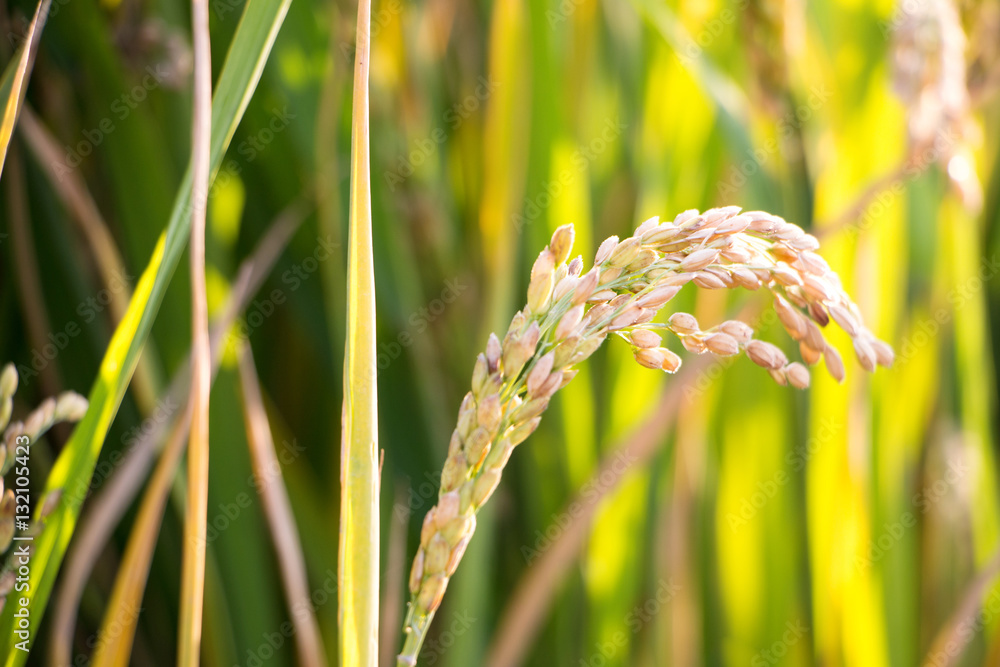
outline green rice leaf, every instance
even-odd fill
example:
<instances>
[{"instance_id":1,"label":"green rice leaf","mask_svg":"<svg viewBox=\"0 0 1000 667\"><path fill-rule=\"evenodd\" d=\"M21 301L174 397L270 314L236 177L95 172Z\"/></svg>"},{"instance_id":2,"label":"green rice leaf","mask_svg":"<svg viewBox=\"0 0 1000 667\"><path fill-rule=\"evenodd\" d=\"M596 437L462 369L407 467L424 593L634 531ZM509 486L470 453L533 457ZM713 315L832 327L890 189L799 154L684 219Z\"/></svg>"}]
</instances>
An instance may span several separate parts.
<instances>
[{"instance_id":1,"label":"green rice leaf","mask_svg":"<svg viewBox=\"0 0 1000 667\"><path fill-rule=\"evenodd\" d=\"M12 598L0 617L0 655L6 656L4 664L8 667L24 664L37 631L57 573L71 537L103 443L131 378L144 343L188 238L190 222L191 176L188 171L179 190L167 228L157 244L148 265L137 284L128 309L114 333L89 396L90 407L57 460L47 483L46 491L62 490L60 501L46 520L44 528L35 539L27 590L18 593L29 601L25 607ZM216 172L258 82L266 60L290 4L290 0L251 0L246 7L218 81L212 109L211 169ZM26 635L18 635L15 612L27 610L30 628Z\"/></svg>"},{"instance_id":2,"label":"green rice leaf","mask_svg":"<svg viewBox=\"0 0 1000 667\"><path fill-rule=\"evenodd\" d=\"M27 86L41 34L51 5L51 0L41 0L24 36L23 43L5 69L0 84L0 100L4 100L2 119L0 123L0 174L2 174L6 154L26 92Z\"/></svg>"}]
</instances>

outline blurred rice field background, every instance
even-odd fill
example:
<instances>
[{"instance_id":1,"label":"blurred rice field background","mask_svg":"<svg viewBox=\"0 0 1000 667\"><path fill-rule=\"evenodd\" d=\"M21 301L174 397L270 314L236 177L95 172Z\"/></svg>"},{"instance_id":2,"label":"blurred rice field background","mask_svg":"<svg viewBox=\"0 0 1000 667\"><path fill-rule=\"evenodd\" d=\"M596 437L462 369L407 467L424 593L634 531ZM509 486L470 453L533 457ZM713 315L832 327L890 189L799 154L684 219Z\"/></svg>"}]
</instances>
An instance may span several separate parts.
<instances>
[{"instance_id":1,"label":"blurred rice field background","mask_svg":"<svg viewBox=\"0 0 1000 667\"><path fill-rule=\"evenodd\" d=\"M487 507L423 650L421 665L752 665L885 666L1000 665L1000 491L997 479L996 321L1000 302L1000 2L961 0L950 28L923 17L951 12L945 0L864 3L857 0L542 1L376 0L372 6L371 147L382 471L382 661L389 666L399 646L407 574L424 513L432 506L456 411L485 338L521 307L531 263L557 226L572 221L586 262L604 237L629 234L645 218L729 204L774 212L812 231L876 335L896 347L896 366L868 377L853 360L847 335L831 334L849 362L843 386L818 371L806 393L779 386L745 358L722 362L685 355L685 370L673 377L640 368L620 340L604 346L557 399L539 430L515 455L494 503ZM340 417L355 5L294 0L210 194L207 241L209 315L217 318L234 287L238 268L277 219L295 232L231 329L212 396L208 566L203 661L206 666L298 664L274 553L251 471L233 342L250 342L304 550L313 602L328 655L335 656ZM190 9L182 0L53 0L21 119L0 182L0 355L22 371L16 415L65 388L87 393L115 325L170 215L190 152ZM100 490L144 432L173 423L184 410L165 390L186 365L190 336L190 282L185 269L174 274L135 376L101 453L91 487ZM175 662L183 508L178 485L166 511L138 621L132 665L167 665ZM91 655L139 503L131 500L84 587L72 636L73 666ZM943 68L946 123L927 126L926 104L901 78L917 52L964 54ZM706 322L770 312L764 295L684 290L674 304ZM245 7L240 0L211 0L214 79ZM69 550L28 664L56 664L54 616L74 551ZM5 0L0 58L5 65L36 8L25 0ZM70 434L63 426L33 450L33 479L42 479ZM103 252L92 242L82 190L111 232ZM792 351L779 325L763 315L766 337ZM120 253L123 273L109 272L108 248Z\"/></svg>"}]
</instances>

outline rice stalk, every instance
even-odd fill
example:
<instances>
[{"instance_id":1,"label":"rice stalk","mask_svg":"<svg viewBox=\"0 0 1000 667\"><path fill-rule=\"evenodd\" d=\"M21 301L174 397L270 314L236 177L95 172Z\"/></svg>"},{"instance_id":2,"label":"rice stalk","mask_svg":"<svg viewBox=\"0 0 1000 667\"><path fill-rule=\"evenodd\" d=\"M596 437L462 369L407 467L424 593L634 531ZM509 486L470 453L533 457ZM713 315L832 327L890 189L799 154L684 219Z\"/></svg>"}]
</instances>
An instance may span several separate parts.
<instances>
[{"instance_id":1,"label":"rice stalk","mask_svg":"<svg viewBox=\"0 0 1000 667\"><path fill-rule=\"evenodd\" d=\"M163 302L168 284L188 238L192 192L192 177L189 169L177 192L168 222L135 286L133 297L125 316L111 337L88 397L90 407L55 461L46 484L47 491L65 490L35 541L36 552L43 554L31 571L28 589L22 593L29 612L39 617L43 615L82 506L82 496L91 482L97 460L134 370L142 346L146 341L156 314ZM220 73L213 111L211 150L212 168L217 169L260 78L266 61L289 6L290 0L259 0L246 4ZM12 648L17 620L9 609L0 615L0 653L8 667L23 665L28 654Z\"/></svg>"},{"instance_id":2,"label":"rice stalk","mask_svg":"<svg viewBox=\"0 0 1000 667\"><path fill-rule=\"evenodd\" d=\"M518 278L517 227L510 222L520 210L526 194L526 178L531 162L531 130L535 123L532 107L538 73L533 68L532 49L525 47L531 39L531 3L524 0L506 0L493 3L484 19L483 36L488 46L484 54L486 79L500 83L484 102L482 113L483 127L478 133L478 196L473 195L477 210L474 226L479 236L478 256L482 258L482 316L475 334L477 338L503 326L520 299L517 295ZM468 555L465 576L456 580L452 593L455 603L475 617L487 616L492 603L490 553L498 537L493 512L481 515L479 544ZM488 639L485 626L476 624L460 634L449 651L449 663L470 664L485 649ZM443 365L421 361L415 375L423 386L421 392L429 398L445 396L449 380L440 372ZM439 400L432 402L425 400L422 412L434 417L429 433L437 443L446 439L452 427L451 408ZM432 360L432 356L417 353L414 358Z\"/></svg>"},{"instance_id":3,"label":"rice stalk","mask_svg":"<svg viewBox=\"0 0 1000 667\"><path fill-rule=\"evenodd\" d=\"M338 552L338 595L339 663L346 666L376 667L378 650L379 552L379 488L375 294L372 225L369 138L369 90L371 7L370 0L359 0L358 7L353 95L348 269L347 276L347 327L344 360L344 389L341 426L340 513Z\"/></svg>"},{"instance_id":4,"label":"rice stalk","mask_svg":"<svg viewBox=\"0 0 1000 667\"><path fill-rule=\"evenodd\" d=\"M211 128L212 102L211 59L208 8L208 0L192 0L192 26L194 66L191 173L192 177L190 248L190 262L192 305L191 426L189 435L187 503L184 526L178 661L183 667L196 667L200 661L204 596L208 493L209 443L209 397L211 386L211 357L208 322L205 268L205 234L207 201L211 175Z\"/></svg>"},{"instance_id":5,"label":"rice stalk","mask_svg":"<svg viewBox=\"0 0 1000 667\"><path fill-rule=\"evenodd\" d=\"M181 372L170 390L179 402L186 399L185 411L174 421L155 470L147 483L134 525L108 602L92 664L96 667L129 664L138 618L134 610L140 609L168 495L177 475L177 466L185 449L195 405L191 395L181 396L186 379ZM166 427L165 423L150 430L131 451L118 473L110 481L81 527L86 537L71 555L70 566L57 606L54 651L56 664L69 664L75 613L87 576L114 526L120 519L145 475L144 459L153 455L152 447ZM211 383L218 372L226 337L236 316L256 289L297 225L296 217L284 217L275 224L240 270L232 293L220 316L213 324L211 335Z\"/></svg>"},{"instance_id":6,"label":"rice stalk","mask_svg":"<svg viewBox=\"0 0 1000 667\"><path fill-rule=\"evenodd\" d=\"M184 452L191 416L194 409L193 401L189 401L183 416L174 423L157 466L148 482L118 570L98 635L99 639L91 664L95 667L123 667L129 664L137 625L138 617L149 574L149 568L160 531L168 493L177 473L177 466ZM55 648L60 654L69 654L71 636Z\"/></svg>"},{"instance_id":7,"label":"rice stalk","mask_svg":"<svg viewBox=\"0 0 1000 667\"><path fill-rule=\"evenodd\" d=\"M856 222L876 198L896 183L920 173L936 161L947 175L952 186L968 210L977 212L983 204L982 188L977 176L971 138L977 134L971 115L973 102L966 80L967 39L952 0L922 0L914 3L899 3L894 25L891 57L893 88L907 109L906 128L908 148L897 166L869 183L852 205L830 221L816 224L821 239Z\"/></svg>"},{"instance_id":8,"label":"rice stalk","mask_svg":"<svg viewBox=\"0 0 1000 667\"><path fill-rule=\"evenodd\" d=\"M298 530L274 445L249 343L243 343L237 351L238 369L242 391L244 418L254 475L261 483L257 486L262 502L263 512L271 533L287 605L290 612L299 665L306 667L325 667L327 660L313 604L311 600L305 561Z\"/></svg>"},{"instance_id":9,"label":"rice stalk","mask_svg":"<svg viewBox=\"0 0 1000 667\"><path fill-rule=\"evenodd\" d=\"M75 392L68 391L46 399L22 421L10 421L13 410L13 396L18 386L18 374L13 364L7 363L0 372L0 428L4 432L0 444L0 493L4 493L2 477L14 466L18 443L18 438L27 437L29 443L33 444L57 423L78 421L87 410L87 399ZM0 554L6 548L0 539Z\"/></svg>"},{"instance_id":10,"label":"rice stalk","mask_svg":"<svg viewBox=\"0 0 1000 667\"><path fill-rule=\"evenodd\" d=\"M107 480L82 518L69 552L53 614L52 658L55 664L70 664L73 637L78 608L87 582L112 533L145 481L157 447L169 425L169 419L155 424L145 430L125 456L117 472ZM307 212L301 201L296 201L280 214L251 254L240 266L228 299L211 328L212 382L219 370L223 345L228 345L227 337L237 316L256 293ZM175 478L177 463L186 446L192 408L189 398L189 359L182 363L167 392L166 404L185 404L185 411L176 419L166 443L161 449L159 462L146 488L133 532L146 520L155 516L157 529L146 534L153 541L158 535L163 513L151 514L145 508L146 504L164 506L170 484L156 481L161 475L169 482ZM148 574L152 552L152 544L148 552L136 550L136 557L147 554L144 561L136 560L134 566L127 552L119 568L119 579L131 568L140 568Z\"/></svg>"},{"instance_id":11,"label":"rice stalk","mask_svg":"<svg viewBox=\"0 0 1000 667\"><path fill-rule=\"evenodd\" d=\"M515 315L503 339L491 333L484 353L477 357L470 390L463 399L441 478L438 503L425 516L409 582L412 596L404 626L405 643L396 663L402 667L414 666L428 627L476 527L476 513L495 491L512 450L537 428L553 394L575 377L574 366L592 355L611 333L629 342L637 362L644 367L674 373L681 367L681 358L663 345L659 332L673 332L689 352L729 357L743 352L780 384L806 388L810 377L805 364L791 361L779 347L753 337L752 327L734 319L704 329L690 313L674 312L664 325L651 320L689 282L703 289L766 288L773 294L775 312L808 366L824 361L828 372L839 382L846 375L840 354L826 342L821 330L832 320L851 336L857 361L868 371L892 364L893 350L865 329L859 310L844 291L839 278L815 251L819 242L797 226L765 212L739 213L739 207L723 207L700 213L692 209L663 224L655 217L643 223L624 241L612 236L599 246L592 269L584 274L582 257L568 261L575 233L571 224L558 228L533 265L525 308Z\"/></svg>"},{"instance_id":12,"label":"rice stalk","mask_svg":"<svg viewBox=\"0 0 1000 667\"><path fill-rule=\"evenodd\" d=\"M379 663L382 667L393 667L397 634L396 629L400 621L403 598L404 582L406 578L406 537L408 529L410 514L409 506L399 499L408 499L410 487L407 483L400 481L395 484L392 518L388 529L387 558L384 589L382 594L380 628Z\"/></svg>"}]
</instances>

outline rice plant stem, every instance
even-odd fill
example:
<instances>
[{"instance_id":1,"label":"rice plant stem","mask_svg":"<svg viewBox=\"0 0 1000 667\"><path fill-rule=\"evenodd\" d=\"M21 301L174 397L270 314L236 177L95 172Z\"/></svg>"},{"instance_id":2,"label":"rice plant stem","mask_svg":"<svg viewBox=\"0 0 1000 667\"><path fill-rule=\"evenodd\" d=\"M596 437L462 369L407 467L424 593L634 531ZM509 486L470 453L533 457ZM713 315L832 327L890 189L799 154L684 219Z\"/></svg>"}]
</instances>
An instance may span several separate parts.
<instances>
[{"instance_id":1,"label":"rice plant stem","mask_svg":"<svg viewBox=\"0 0 1000 667\"><path fill-rule=\"evenodd\" d=\"M413 603L409 603L406 617L404 621L405 635L404 645L397 659L397 667L414 667L417 663L419 652L426 636L426 632L434 618L435 612L431 612L427 615L417 616Z\"/></svg>"},{"instance_id":2,"label":"rice plant stem","mask_svg":"<svg viewBox=\"0 0 1000 667\"><path fill-rule=\"evenodd\" d=\"M53 663L63 665L71 663L72 641L79 606L87 581L111 534L143 484L159 443L170 425L168 420L155 423L141 435L127 453L117 472L107 480L82 517L66 561L54 609L52 651ZM213 324L211 337L213 381L218 371L222 346L237 316L255 294L308 211L302 200L297 200L281 212L250 255L241 264L228 299ZM190 417L188 358L171 381L164 404L185 405L185 411L179 418L182 426L180 436L182 452L188 436ZM162 450L161 456L167 456L170 449L169 440ZM170 466L170 478L174 476L174 466Z\"/></svg>"},{"instance_id":3,"label":"rice plant stem","mask_svg":"<svg viewBox=\"0 0 1000 667\"><path fill-rule=\"evenodd\" d=\"M299 664L305 667L325 667L327 660L316 616L311 601L305 562L301 541L275 449L249 342L243 343L238 348L238 369L242 390L245 424L254 473L257 479L264 481L258 486L266 521L271 533L288 608L290 610Z\"/></svg>"},{"instance_id":4,"label":"rice plant stem","mask_svg":"<svg viewBox=\"0 0 1000 667\"><path fill-rule=\"evenodd\" d=\"M376 667L378 656L379 556L379 487L375 294L371 202L368 96L371 12L370 0L360 0L358 4L352 121L351 184L347 286L347 330L344 361L344 384L340 467L341 497L338 554L338 579L339 663L345 667Z\"/></svg>"},{"instance_id":5,"label":"rice plant stem","mask_svg":"<svg viewBox=\"0 0 1000 667\"><path fill-rule=\"evenodd\" d=\"M205 262L205 220L210 176L211 102L211 59L207 0L192 0L192 22L194 69L191 171L192 175L190 253L192 304L192 385L191 398L193 406L188 453L188 479L187 504L184 528L178 661L182 667L197 667L200 661L204 596L208 492L209 442L208 424L211 366L206 293Z\"/></svg>"}]
</instances>

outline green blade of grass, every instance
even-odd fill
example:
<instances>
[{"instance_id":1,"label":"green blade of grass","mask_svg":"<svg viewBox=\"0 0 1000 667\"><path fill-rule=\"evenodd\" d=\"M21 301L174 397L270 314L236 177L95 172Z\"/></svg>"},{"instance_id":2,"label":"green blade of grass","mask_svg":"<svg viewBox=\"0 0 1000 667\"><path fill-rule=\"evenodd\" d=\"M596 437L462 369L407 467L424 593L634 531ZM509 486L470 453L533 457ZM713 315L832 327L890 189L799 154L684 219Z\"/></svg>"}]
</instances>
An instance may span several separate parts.
<instances>
[{"instance_id":1,"label":"green blade of grass","mask_svg":"<svg viewBox=\"0 0 1000 667\"><path fill-rule=\"evenodd\" d=\"M63 493L34 543L27 588L20 596L27 599L27 605L11 604L6 606L0 619L0 655L6 656L4 664L8 667L24 664L36 633L62 559L68 545L100 451L136 365L142 347L181 255L189 232L191 196L191 176L189 171L181 186L166 230L155 247L151 260L137 284L128 309L112 337L89 397L90 407L56 462L46 485L46 491L61 489ZM260 77L263 67L291 0L256 0L248 3L219 78L212 109L211 172L217 171L219 165ZM15 612L27 609L31 631L23 637L16 634ZM24 651L14 647L24 640Z\"/></svg>"},{"instance_id":2,"label":"green blade of grass","mask_svg":"<svg viewBox=\"0 0 1000 667\"><path fill-rule=\"evenodd\" d=\"M116 474L107 480L82 517L60 581L52 623L54 638L50 644L50 656L55 664L70 664L73 633L84 590L109 538L143 486L144 496L129 538L129 549L136 552L133 557L126 553L119 565L115 587L111 594L122 600L108 605L138 608L143 590L132 590L127 597L118 594L119 580L140 581L131 571L140 566L148 574L149 562L134 562L140 554L152 554L152 546L131 548L131 543L139 540L141 532L153 540L158 538L162 513L156 516L156 530L144 528L143 520L152 515L142 508L149 503L165 504L169 488L162 489L163 498L155 499L155 475L147 481L147 474L158 452L162 461L156 466L163 467L162 459L170 452L168 443L156 450L169 429L166 421L144 432L122 461ZM221 357L233 341L227 338L234 323L260 288L307 212L303 201L296 200L279 215L250 255L241 263L228 299L213 324L212 334L213 382L219 371ZM179 405L187 403L189 357L185 357L167 390L167 400ZM107 644L131 641L129 626L118 624L114 642L101 642L104 649L109 651L114 647ZM175 465L168 476L175 478ZM95 656L92 665L102 664ZM105 626L110 626L114 619L105 621ZM187 431L180 438L186 443ZM145 573L140 580L144 586L146 579Z\"/></svg>"},{"instance_id":3,"label":"green blade of grass","mask_svg":"<svg viewBox=\"0 0 1000 667\"><path fill-rule=\"evenodd\" d=\"M186 402L188 406L172 427L152 476L146 481L147 465L136 460L153 456L151 443L159 441L166 425L148 432L142 439L151 445L136 444L118 470L91 505L80 526L80 533L71 551L54 612L55 641L52 656L54 664L70 664L72 636L83 589L102 548L143 482L144 492L116 578L101 627L100 639L91 664L98 667L129 664L138 617L126 611L141 608L156 542L159 537L166 505L187 440L191 407L182 389L191 387L184 371L191 365L185 362L169 390L178 403ZM257 291L304 215L297 201L281 215L258 244L253 254L242 262L227 304L213 323L211 337L211 380L214 384L223 356L234 341L227 338L238 315ZM210 619L205 618L207 636ZM211 592L206 585L206 601Z\"/></svg>"},{"instance_id":4,"label":"green blade of grass","mask_svg":"<svg viewBox=\"0 0 1000 667\"><path fill-rule=\"evenodd\" d=\"M353 667L376 667L378 638L379 515L378 492L376 361L374 276L371 219L368 92L370 40L370 0L359 0L353 105L348 280L348 322L344 367L344 400L342 414L341 471L341 503L338 586L340 665Z\"/></svg>"},{"instance_id":5,"label":"green blade of grass","mask_svg":"<svg viewBox=\"0 0 1000 667\"><path fill-rule=\"evenodd\" d=\"M0 100L6 100L0 122L0 174L2 174L6 154L26 92L28 81L41 35L52 0L41 0L25 34L23 43L6 68L0 83Z\"/></svg>"}]
</instances>

